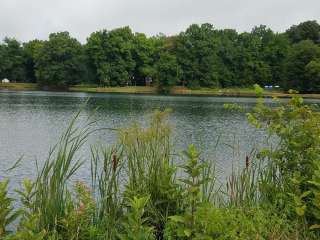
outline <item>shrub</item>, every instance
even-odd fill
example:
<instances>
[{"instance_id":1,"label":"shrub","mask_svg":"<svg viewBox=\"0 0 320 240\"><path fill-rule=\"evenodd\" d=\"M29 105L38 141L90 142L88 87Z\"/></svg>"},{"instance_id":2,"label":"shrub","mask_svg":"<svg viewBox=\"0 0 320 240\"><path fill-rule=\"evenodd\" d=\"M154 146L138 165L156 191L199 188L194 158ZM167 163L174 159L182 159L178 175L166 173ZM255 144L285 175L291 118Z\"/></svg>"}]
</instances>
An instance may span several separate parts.
<instances>
[{"instance_id":1,"label":"shrub","mask_svg":"<svg viewBox=\"0 0 320 240\"><path fill-rule=\"evenodd\" d=\"M145 213L145 208L149 200L149 197L133 197L133 199L129 199L127 212L125 215L125 219L122 223L123 233L119 233L118 236L120 240L150 240L155 239L154 234L154 228L147 226L148 219L143 217Z\"/></svg>"},{"instance_id":2,"label":"shrub","mask_svg":"<svg viewBox=\"0 0 320 240\"><path fill-rule=\"evenodd\" d=\"M13 198L8 197L8 189L7 191L9 181L5 179L5 181L0 182L0 239L5 236L8 230L7 228L12 222L16 220L20 213L19 211L14 211L12 204L14 200Z\"/></svg>"}]
</instances>

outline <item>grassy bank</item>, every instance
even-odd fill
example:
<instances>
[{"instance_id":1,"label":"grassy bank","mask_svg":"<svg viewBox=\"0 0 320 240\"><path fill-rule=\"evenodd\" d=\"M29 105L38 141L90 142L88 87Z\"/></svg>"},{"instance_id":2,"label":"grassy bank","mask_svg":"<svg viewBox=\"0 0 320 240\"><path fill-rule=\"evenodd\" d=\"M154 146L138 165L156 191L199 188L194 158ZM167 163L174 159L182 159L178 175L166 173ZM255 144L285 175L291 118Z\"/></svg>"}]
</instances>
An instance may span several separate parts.
<instances>
[{"instance_id":1,"label":"grassy bank","mask_svg":"<svg viewBox=\"0 0 320 240\"><path fill-rule=\"evenodd\" d=\"M170 92L171 95L207 96L214 96L247 97L256 97L255 89L251 88L224 88L226 89L218 88L209 88L191 89L184 87L178 86L172 88ZM93 92L116 93L123 93L144 94L157 94L157 88L155 87L140 86L118 87L104 87L84 86L78 85L80 86L75 86L69 87L70 91L81 92ZM290 95L279 91L271 91L269 92L265 92L264 95L270 97L290 97ZM320 94L315 94L310 97L320 98ZM308 97L307 95L303 97Z\"/></svg>"},{"instance_id":2,"label":"grassy bank","mask_svg":"<svg viewBox=\"0 0 320 240\"><path fill-rule=\"evenodd\" d=\"M211 88L189 89L185 87L178 87L180 86L172 88L170 95L202 96L215 96L238 97L256 97L256 93L254 88ZM69 91L76 92L101 93L111 93L134 94L157 94L157 87L141 86L115 87L100 87L89 85L77 85L69 87ZM36 91L40 90L37 84L31 83L0 83L0 90L27 91ZM264 91L263 96L268 97L272 97L289 98L293 96L291 94L280 91L272 90L274 91ZM299 94L300 97L307 98L320 99L320 94Z\"/></svg>"},{"instance_id":3,"label":"grassy bank","mask_svg":"<svg viewBox=\"0 0 320 240\"><path fill-rule=\"evenodd\" d=\"M276 108L269 108L260 98L254 111L247 116L250 123L260 129L265 129L272 136L280 139L278 146L262 149L256 149L245 159L239 159L244 165L228 176L226 182L221 183L217 181L214 161L205 160L192 144L181 154L177 153L172 136L173 130L167 120L168 112L157 112L152 116L148 125L134 124L125 128L117 130L118 138L113 145L100 144L91 148L91 187L82 182L77 182L71 187L72 179L83 163L77 156L90 134L97 131L93 121L83 125L77 125L76 117L44 163L36 172L36 181L25 180L17 191L20 199L16 200L8 197L8 181L0 182L0 239L11 240L102 240L231 240L291 240L320 239L320 207L319 203L320 189L320 113L312 110L312 106L304 105L302 98L294 97L291 101ZM8 226L18 218L18 228L13 232L8 231ZM12 206L19 201L21 208L15 211Z\"/></svg>"},{"instance_id":4,"label":"grassy bank","mask_svg":"<svg viewBox=\"0 0 320 240\"><path fill-rule=\"evenodd\" d=\"M138 86L118 87L102 87L88 86L84 86L79 85L75 86L72 86L68 89L71 91L78 92L82 92L101 93L119 93L138 94L157 94L157 89L153 87L143 86Z\"/></svg>"},{"instance_id":5,"label":"grassy bank","mask_svg":"<svg viewBox=\"0 0 320 240\"><path fill-rule=\"evenodd\" d=\"M0 90L4 90L21 91L34 91L39 90L39 88L37 84L31 83L0 83Z\"/></svg>"}]
</instances>

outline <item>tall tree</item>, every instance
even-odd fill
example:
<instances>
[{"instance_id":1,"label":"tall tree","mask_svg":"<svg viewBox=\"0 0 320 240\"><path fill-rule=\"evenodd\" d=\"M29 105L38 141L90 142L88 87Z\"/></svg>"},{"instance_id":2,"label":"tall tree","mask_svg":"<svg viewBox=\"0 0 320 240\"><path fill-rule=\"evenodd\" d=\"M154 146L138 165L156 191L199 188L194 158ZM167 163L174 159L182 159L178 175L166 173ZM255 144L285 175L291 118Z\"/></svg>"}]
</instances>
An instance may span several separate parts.
<instances>
[{"instance_id":1,"label":"tall tree","mask_svg":"<svg viewBox=\"0 0 320 240\"><path fill-rule=\"evenodd\" d=\"M309 81L310 83L309 90L313 92L319 92L320 90L320 58L313 60L308 63L305 68L306 73L306 77Z\"/></svg>"},{"instance_id":2,"label":"tall tree","mask_svg":"<svg viewBox=\"0 0 320 240\"><path fill-rule=\"evenodd\" d=\"M216 64L218 73L218 79L220 87L226 87L235 86L239 83L237 82L238 77L236 71L236 62L237 52L238 38L238 34L235 30L230 29L220 30L215 32L215 37L217 40L217 56L218 56Z\"/></svg>"},{"instance_id":3,"label":"tall tree","mask_svg":"<svg viewBox=\"0 0 320 240\"><path fill-rule=\"evenodd\" d=\"M298 25L294 25L287 30L286 33L290 39L293 43L297 43L303 40L310 40L316 43L320 44L320 26L317 21L313 20L315 21L307 21L303 22Z\"/></svg>"},{"instance_id":4,"label":"tall tree","mask_svg":"<svg viewBox=\"0 0 320 240\"><path fill-rule=\"evenodd\" d=\"M261 26L256 27L251 31L252 35L259 38L261 42L258 57L259 63L266 68L265 71L262 71L262 75L258 73L261 77L257 77L260 78L260 83L257 79L257 83L264 84L268 84L283 85L283 76L284 72L283 72L285 60L286 56L287 56L290 45L289 40L285 34L281 34L275 33L269 28L264 25L259 25ZM263 73L268 74L263 78Z\"/></svg>"},{"instance_id":5,"label":"tall tree","mask_svg":"<svg viewBox=\"0 0 320 240\"><path fill-rule=\"evenodd\" d=\"M23 46L26 58L26 63L25 61L26 67L26 81L29 82L35 82L37 81L35 71L35 60L36 56L39 52L42 47L44 42L39 40L33 40L23 44Z\"/></svg>"},{"instance_id":6,"label":"tall tree","mask_svg":"<svg viewBox=\"0 0 320 240\"><path fill-rule=\"evenodd\" d=\"M177 58L178 62L182 69L183 75L182 74L183 82L190 86L194 87L201 86L211 87L219 85L218 74L218 69L217 65L218 61L217 50L217 45L215 41L214 34L214 30L212 25L208 24L203 24L200 26L193 23L186 31L181 33L177 39L176 48Z\"/></svg>"},{"instance_id":7,"label":"tall tree","mask_svg":"<svg viewBox=\"0 0 320 240\"><path fill-rule=\"evenodd\" d=\"M310 66L307 68L308 64L320 58L320 47L315 44L310 40L305 40L293 45L289 52L288 56L286 60L286 72L287 88L289 88L304 92L308 91L312 91L312 79L306 73L306 67L310 72L312 67Z\"/></svg>"},{"instance_id":8,"label":"tall tree","mask_svg":"<svg viewBox=\"0 0 320 240\"><path fill-rule=\"evenodd\" d=\"M133 71L134 81L140 85L145 85L145 79L147 78L154 77L155 73L154 64L155 64L156 56L156 46L155 39L146 37L146 34L136 33L134 36L133 41L132 56L133 60L135 63L135 67Z\"/></svg>"},{"instance_id":9,"label":"tall tree","mask_svg":"<svg viewBox=\"0 0 320 240\"><path fill-rule=\"evenodd\" d=\"M261 37L256 35L252 33L243 33L239 35L238 44L238 52L236 62L236 70L238 78L238 86L251 86L256 83L261 84L259 85L264 85L270 82L271 77L271 73L269 65L265 63L262 57L262 48L263 46Z\"/></svg>"},{"instance_id":10,"label":"tall tree","mask_svg":"<svg viewBox=\"0 0 320 240\"><path fill-rule=\"evenodd\" d=\"M16 40L7 38L0 45L0 78L8 78L12 80L28 82L37 82L43 85L63 87L80 82L85 83L93 83L105 86L123 86L131 84L145 85L147 79L151 77L164 86L172 86L172 81L177 85L185 85L191 87L241 87L250 86L256 83L263 85L278 85L295 88L302 91L318 91L318 61L317 50L320 45L320 25L315 21L308 21L293 26L284 33L276 33L263 25L254 27L251 32L238 33L231 29L218 30L208 23L200 25L192 24L185 31L173 36L166 36L162 34L150 38L141 33L133 33L129 27L118 28L110 31L104 30L92 33L83 47L76 39L70 37L67 32L51 34L48 41L33 40L22 45ZM172 69L176 67L178 63L179 74L173 78ZM174 65L171 70L164 62L164 58ZM167 80L161 77L161 71L164 71L163 76L172 76Z\"/></svg>"},{"instance_id":11,"label":"tall tree","mask_svg":"<svg viewBox=\"0 0 320 240\"><path fill-rule=\"evenodd\" d=\"M129 27L123 27L125 28L120 28L110 31L109 32L105 30L93 33L89 38L86 46L87 52L95 67L98 78L98 82L102 85L109 86L123 86L130 82L133 75L133 71L135 67L135 63L132 57L133 41L134 35Z\"/></svg>"},{"instance_id":12,"label":"tall tree","mask_svg":"<svg viewBox=\"0 0 320 240\"><path fill-rule=\"evenodd\" d=\"M43 45L35 55L35 60L36 74L37 80L40 85L52 87L64 87L81 82L83 77L84 68L83 57L83 50L81 44L74 38L70 37L69 32L50 33L49 40L44 42Z\"/></svg>"},{"instance_id":13,"label":"tall tree","mask_svg":"<svg viewBox=\"0 0 320 240\"><path fill-rule=\"evenodd\" d=\"M263 58L264 62L268 64L270 68L271 74L271 82L269 82L269 84L278 85L284 86L285 63L290 47L290 45L289 40L285 34L279 34L277 33L272 35L272 37L268 42L264 44L263 54Z\"/></svg>"},{"instance_id":14,"label":"tall tree","mask_svg":"<svg viewBox=\"0 0 320 240\"><path fill-rule=\"evenodd\" d=\"M171 88L176 85L178 81L180 76L181 70L178 64L175 56L171 54L167 51L163 51L165 52L160 53L159 59L157 63L156 64L156 79L158 86L159 91L163 93L169 93Z\"/></svg>"},{"instance_id":15,"label":"tall tree","mask_svg":"<svg viewBox=\"0 0 320 240\"><path fill-rule=\"evenodd\" d=\"M13 38L5 38L3 44L0 44L0 78L7 78L11 80L12 81L23 82L27 80L26 73L26 57L20 42Z\"/></svg>"}]
</instances>

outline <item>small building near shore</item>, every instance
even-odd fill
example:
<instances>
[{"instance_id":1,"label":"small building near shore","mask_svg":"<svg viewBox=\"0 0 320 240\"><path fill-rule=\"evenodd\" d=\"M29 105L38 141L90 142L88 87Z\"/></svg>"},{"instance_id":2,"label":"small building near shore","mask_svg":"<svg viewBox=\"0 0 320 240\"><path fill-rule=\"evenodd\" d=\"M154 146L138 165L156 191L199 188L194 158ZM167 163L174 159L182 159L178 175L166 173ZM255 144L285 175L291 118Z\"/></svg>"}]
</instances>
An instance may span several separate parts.
<instances>
[{"instance_id":1,"label":"small building near shore","mask_svg":"<svg viewBox=\"0 0 320 240\"><path fill-rule=\"evenodd\" d=\"M5 83L11 83L9 82L11 81L6 78L5 78L0 82Z\"/></svg>"}]
</instances>

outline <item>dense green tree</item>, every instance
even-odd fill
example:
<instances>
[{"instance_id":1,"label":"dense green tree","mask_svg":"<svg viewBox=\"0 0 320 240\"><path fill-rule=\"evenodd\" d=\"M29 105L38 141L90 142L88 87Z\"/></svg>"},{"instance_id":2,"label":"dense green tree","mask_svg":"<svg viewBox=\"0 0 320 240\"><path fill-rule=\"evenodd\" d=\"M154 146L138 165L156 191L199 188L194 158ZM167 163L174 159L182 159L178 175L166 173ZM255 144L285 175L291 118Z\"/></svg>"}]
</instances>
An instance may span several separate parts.
<instances>
[{"instance_id":1,"label":"dense green tree","mask_svg":"<svg viewBox=\"0 0 320 240\"><path fill-rule=\"evenodd\" d=\"M97 73L98 79L99 84L107 86L123 86L130 83L132 79L135 66L135 62L132 57L133 41L134 35L129 27L123 27L125 28L120 28L110 31L105 30L93 33L88 39L88 42L86 47L89 58L93 63Z\"/></svg>"},{"instance_id":2,"label":"dense green tree","mask_svg":"<svg viewBox=\"0 0 320 240\"><path fill-rule=\"evenodd\" d=\"M268 82L268 84L279 85L284 85L285 64L286 58L287 57L290 46L289 41L286 35L282 34L277 34L277 33L272 35L272 38L268 39L270 40L264 44L263 55L263 61L267 64L269 65L270 69L271 78L271 82Z\"/></svg>"},{"instance_id":3,"label":"dense green tree","mask_svg":"<svg viewBox=\"0 0 320 240\"><path fill-rule=\"evenodd\" d=\"M0 44L0 79L7 78L12 81L22 82L27 81L26 72L26 57L20 42L13 38L5 38L3 44Z\"/></svg>"},{"instance_id":4,"label":"dense green tree","mask_svg":"<svg viewBox=\"0 0 320 240\"><path fill-rule=\"evenodd\" d=\"M160 87L165 86L179 85L191 87L247 87L257 83L261 85L279 85L285 88L294 88L301 91L319 91L317 70L318 66L318 50L320 42L320 25L315 21L307 21L293 26L284 33L276 33L263 25L254 27L251 32L240 33L231 29L218 30L208 23L200 25L192 24L184 31L177 35L167 36L160 34L153 37L149 37L142 33L133 33L129 27L118 28L110 31L104 30L92 33L84 46L66 32L51 34L48 41L33 40L22 45L16 40L7 38L0 45L0 78L8 78L12 80L28 82L37 82L43 85L63 87L71 84L82 83L91 83L107 86L144 85L151 82L146 80L154 79ZM165 59L173 65L172 69L164 63ZM173 69L178 69L179 74L173 74Z\"/></svg>"},{"instance_id":5,"label":"dense green tree","mask_svg":"<svg viewBox=\"0 0 320 240\"><path fill-rule=\"evenodd\" d=\"M177 85L181 72L181 70L178 64L175 56L171 54L167 51L160 53L159 59L155 66L156 70L156 79L158 86L159 91L163 93L169 93L170 89L174 86Z\"/></svg>"},{"instance_id":6,"label":"dense green tree","mask_svg":"<svg viewBox=\"0 0 320 240\"><path fill-rule=\"evenodd\" d=\"M305 68L306 73L306 77L310 82L310 90L313 91L319 92L320 90L320 58L313 60L308 63Z\"/></svg>"},{"instance_id":7,"label":"dense green tree","mask_svg":"<svg viewBox=\"0 0 320 240\"><path fill-rule=\"evenodd\" d=\"M70 37L68 32L51 33L48 41L43 42L42 47L35 54L35 65L36 69L35 71L38 83L43 86L58 87L65 87L69 85L78 83L82 81L84 71L83 54L83 49L80 43L74 38Z\"/></svg>"},{"instance_id":8,"label":"dense green tree","mask_svg":"<svg viewBox=\"0 0 320 240\"><path fill-rule=\"evenodd\" d=\"M36 82L35 65L35 60L36 56L39 52L42 47L44 42L39 40L33 40L23 44L26 60L25 64L26 68L26 81L29 82Z\"/></svg>"},{"instance_id":9,"label":"dense green tree","mask_svg":"<svg viewBox=\"0 0 320 240\"><path fill-rule=\"evenodd\" d=\"M294 89L300 91L313 91L312 87L313 85L312 81L313 79L308 76L312 71L314 64L308 65L313 61L317 61L320 57L320 47L315 44L310 40L305 40L293 45L289 52L286 62L286 72L287 88ZM308 69L309 73L307 75L305 70Z\"/></svg>"},{"instance_id":10,"label":"dense green tree","mask_svg":"<svg viewBox=\"0 0 320 240\"><path fill-rule=\"evenodd\" d=\"M252 35L259 38L261 42L259 52L258 59L262 67L257 68L260 70L261 74L260 75L258 70L257 74L258 74L256 82L260 84L266 84L283 85L283 77L284 73L283 71L284 67L285 59L288 53L288 50L290 46L289 40L285 34L281 34L275 33L270 29L263 25L261 25L252 29Z\"/></svg>"},{"instance_id":11,"label":"dense green tree","mask_svg":"<svg viewBox=\"0 0 320 240\"><path fill-rule=\"evenodd\" d=\"M272 40L274 34L272 30L266 26L264 25L258 25L260 26L255 26L251 31L251 33L252 35L257 37L261 40L261 44L264 45L265 45Z\"/></svg>"},{"instance_id":12,"label":"dense green tree","mask_svg":"<svg viewBox=\"0 0 320 240\"><path fill-rule=\"evenodd\" d=\"M293 43L297 43L303 40L311 40L315 43L316 43L320 44L320 26L317 21L307 21L303 22L298 25L294 25L287 30L286 33L290 39Z\"/></svg>"},{"instance_id":13,"label":"dense green tree","mask_svg":"<svg viewBox=\"0 0 320 240\"><path fill-rule=\"evenodd\" d=\"M236 63L238 48L237 50L238 38L238 34L235 30L229 29L224 30L215 31L215 35L217 47L217 60L216 65L218 73L218 78L219 84L223 87L228 87L237 85Z\"/></svg>"},{"instance_id":14,"label":"dense green tree","mask_svg":"<svg viewBox=\"0 0 320 240\"><path fill-rule=\"evenodd\" d=\"M144 85L145 83L145 79L147 78L151 78L155 76L155 70L154 66L156 58L156 42L157 40L153 38L148 38L145 34L137 33L134 36L133 40L132 57L135 63L135 67L133 71L134 83L138 83L140 85Z\"/></svg>"},{"instance_id":15,"label":"dense green tree","mask_svg":"<svg viewBox=\"0 0 320 240\"><path fill-rule=\"evenodd\" d=\"M219 85L218 64L217 48L217 44L214 37L215 31L212 25L208 24L203 24L200 26L196 24L192 24L186 31L181 33L177 39L176 46L176 50L177 58L178 62L182 69L182 79L183 83L189 86L194 87L202 86L211 87Z\"/></svg>"},{"instance_id":16,"label":"dense green tree","mask_svg":"<svg viewBox=\"0 0 320 240\"><path fill-rule=\"evenodd\" d=\"M270 70L268 65L263 61L262 54L262 41L260 36L257 36L251 33L243 33L239 35L238 44L238 51L236 61L236 74L238 78L237 86L251 86L256 83L264 85L270 80Z\"/></svg>"}]
</instances>

